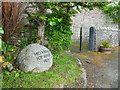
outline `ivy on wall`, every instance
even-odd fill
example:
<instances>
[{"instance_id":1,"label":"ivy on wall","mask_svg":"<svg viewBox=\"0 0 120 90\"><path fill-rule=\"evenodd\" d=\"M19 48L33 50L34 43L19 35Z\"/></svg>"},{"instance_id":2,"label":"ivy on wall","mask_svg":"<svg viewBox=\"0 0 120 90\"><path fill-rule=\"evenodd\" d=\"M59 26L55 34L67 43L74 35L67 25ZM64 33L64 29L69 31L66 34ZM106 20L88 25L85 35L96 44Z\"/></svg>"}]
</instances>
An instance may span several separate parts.
<instances>
[{"instance_id":1,"label":"ivy on wall","mask_svg":"<svg viewBox=\"0 0 120 90\"><path fill-rule=\"evenodd\" d=\"M56 51L61 51L69 49L70 44L71 46L71 41L72 31L70 27L71 27L71 21L72 21L69 14L67 14L67 12L58 11L58 12L48 14L47 24L50 24L48 25L50 26L46 27L45 32L45 37L46 35L48 42L49 40L49 44L48 46L51 50Z\"/></svg>"}]
</instances>

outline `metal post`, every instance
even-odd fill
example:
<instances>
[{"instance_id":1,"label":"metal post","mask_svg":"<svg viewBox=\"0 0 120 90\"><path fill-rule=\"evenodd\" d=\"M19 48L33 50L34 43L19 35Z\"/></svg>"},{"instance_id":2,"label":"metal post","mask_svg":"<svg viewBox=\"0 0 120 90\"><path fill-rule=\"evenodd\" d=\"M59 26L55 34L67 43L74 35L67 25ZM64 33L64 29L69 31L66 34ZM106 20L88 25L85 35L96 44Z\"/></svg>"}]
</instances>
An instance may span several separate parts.
<instances>
[{"instance_id":1,"label":"metal post","mask_svg":"<svg viewBox=\"0 0 120 90\"><path fill-rule=\"evenodd\" d=\"M80 29L80 51L81 53L82 45L82 26Z\"/></svg>"},{"instance_id":2,"label":"metal post","mask_svg":"<svg viewBox=\"0 0 120 90\"><path fill-rule=\"evenodd\" d=\"M89 36L89 50L94 51L96 50L94 50L95 42L95 28L94 27L90 27Z\"/></svg>"}]
</instances>

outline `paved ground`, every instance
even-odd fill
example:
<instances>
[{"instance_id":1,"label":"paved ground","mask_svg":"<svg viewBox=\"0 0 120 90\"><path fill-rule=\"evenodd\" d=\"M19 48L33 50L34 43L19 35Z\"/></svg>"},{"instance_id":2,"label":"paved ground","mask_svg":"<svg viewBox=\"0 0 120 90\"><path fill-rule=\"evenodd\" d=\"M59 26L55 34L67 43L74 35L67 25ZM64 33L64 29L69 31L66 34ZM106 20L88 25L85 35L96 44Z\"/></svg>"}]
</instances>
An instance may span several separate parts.
<instances>
[{"instance_id":1,"label":"paved ground","mask_svg":"<svg viewBox=\"0 0 120 90\"><path fill-rule=\"evenodd\" d=\"M86 64L86 62L82 61L83 65L86 70L87 76L88 85L86 86L89 88L95 88L93 87L98 88L117 88L118 86L118 62L117 64L118 60L119 59L113 59L115 60L110 60L109 62L109 60L103 63L104 65L105 63L105 67L101 67L101 68L90 64Z\"/></svg>"},{"instance_id":2,"label":"paved ground","mask_svg":"<svg viewBox=\"0 0 120 90\"><path fill-rule=\"evenodd\" d=\"M95 65L90 63L86 63L84 59L83 61L80 57L82 64L83 62L83 66L86 70L88 84L87 82L87 88L118 88L118 59L117 57L111 60L108 60L101 63L105 66L103 67L98 67ZM79 52L77 48L75 51L75 47L72 51L71 49L72 53L77 53ZM120 52L119 54L116 50L115 52L112 53L118 56L118 53L120 56Z\"/></svg>"}]
</instances>

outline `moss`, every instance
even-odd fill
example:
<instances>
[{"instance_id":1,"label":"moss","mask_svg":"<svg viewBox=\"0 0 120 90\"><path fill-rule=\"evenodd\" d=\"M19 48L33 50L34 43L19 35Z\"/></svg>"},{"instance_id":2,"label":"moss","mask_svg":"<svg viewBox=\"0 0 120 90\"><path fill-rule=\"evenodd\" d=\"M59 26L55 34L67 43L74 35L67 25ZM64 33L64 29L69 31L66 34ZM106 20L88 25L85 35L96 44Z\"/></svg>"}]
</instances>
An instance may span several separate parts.
<instances>
[{"instance_id":1,"label":"moss","mask_svg":"<svg viewBox=\"0 0 120 90\"><path fill-rule=\"evenodd\" d=\"M111 60L115 58L117 58L117 56L113 54L107 54L99 52L82 52L77 54L76 55L76 56L84 60L88 60L93 62L90 63L93 64L99 67L105 66L103 64L103 62L105 62L107 60Z\"/></svg>"}]
</instances>

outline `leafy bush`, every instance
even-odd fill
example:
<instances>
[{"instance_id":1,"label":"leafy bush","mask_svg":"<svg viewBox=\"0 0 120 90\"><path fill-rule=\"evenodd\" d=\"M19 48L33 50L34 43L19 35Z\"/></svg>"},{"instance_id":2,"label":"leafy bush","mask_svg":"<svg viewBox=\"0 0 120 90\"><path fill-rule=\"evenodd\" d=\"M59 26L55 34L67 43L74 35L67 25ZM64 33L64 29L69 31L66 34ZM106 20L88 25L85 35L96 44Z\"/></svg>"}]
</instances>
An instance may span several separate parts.
<instances>
[{"instance_id":1,"label":"leafy bush","mask_svg":"<svg viewBox=\"0 0 120 90\"><path fill-rule=\"evenodd\" d=\"M30 35L29 30L25 30L27 29L23 30L25 29L21 30L21 33L22 37L20 45L17 45L22 48L23 48L28 45L34 43L36 43L39 39L40 41L41 36L38 35L38 30L37 29L33 29L31 33L33 34L29 37L25 36L25 33L29 33Z\"/></svg>"},{"instance_id":2,"label":"leafy bush","mask_svg":"<svg viewBox=\"0 0 120 90\"><path fill-rule=\"evenodd\" d=\"M17 52L16 54L17 47L15 46L10 45L6 44L5 45L3 41L3 46L2 44L3 48L2 52L3 50L4 60L2 60L2 67L3 71L7 71L6 70L11 72L11 70L12 72L14 68L13 65L15 61L13 61L17 58L16 57Z\"/></svg>"},{"instance_id":3,"label":"leafy bush","mask_svg":"<svg viewBox=\"0 0 120 90\"><path fill-rule=\"evenodd\" d=\"M72 21L70 17L70 15L65 12L63 12L59 11L55 13L51 13L47 15L48 19L47 20L47 26L48 24L50 25L45 28L45 37L46 35L48 42L49 40L48 48L52 50L53 51L59 51L68 50L70 45L71 45L71 40L72 42L71 37L72 33L73 34L70 27L71 27L71 21Z\"/></svg>"},{"instance_id":4,"label":"leafy bush","mask_svg":"<svg viewBox=\"0 0 120 90\"><path fill-rule=\"evenodd\" d=\"M111 3L106 5L102 7L99 8L105 13L108 18L112 18L114 20L111 22L116 23L120 22L120 19L118 13L119 13L120 5L119 6L120 2L119 3L117 2L111 2Z\"/></svg>"},{"instance_id":5,"label":"leafy bush","mask_svg":"<svg viewBox=\"0 0 120 90\"><path fill-rule=\"evenodd\" d=\"M22 77L23 73L22 75L23 71L19 70L15 63L16 63L16 57L18 53L17 50L20 48L12 45L7 44L7 42L5 45L3 41L2 47L3 47L2 51L4 56L3 56L1 61L0 59L0 64L2 67L3 74L2 72L3 76L3 79L6 78L7 82L11 82L16 80L18 77Z\"/></svg>"}]
</instances>

